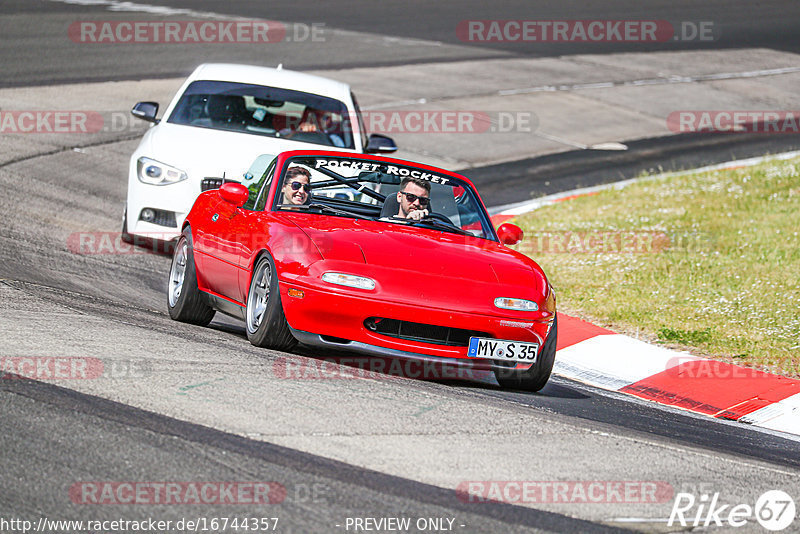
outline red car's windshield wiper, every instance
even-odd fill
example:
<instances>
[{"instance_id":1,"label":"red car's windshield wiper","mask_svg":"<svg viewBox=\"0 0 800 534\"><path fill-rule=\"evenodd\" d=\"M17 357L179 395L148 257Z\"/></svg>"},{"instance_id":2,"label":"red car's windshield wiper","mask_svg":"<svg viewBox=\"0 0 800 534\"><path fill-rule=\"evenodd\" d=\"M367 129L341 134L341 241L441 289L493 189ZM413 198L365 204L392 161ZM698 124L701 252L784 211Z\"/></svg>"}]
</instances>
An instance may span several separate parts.
<instances>
[{"instance_id":1,"label":"red car's windshield wiper","mask_svg":"<svg viewBox=\"0 0 800 534\"><path fill-rule=\"evenodd\" d=\"M320 212L334 214L349 217L370 220L375 220L371 217L335 208L319 203L311 203L313 204L299 205L281 205L280 207L284 209L288 207L292 210L301 210L306 211L310 209L318 209Z\"/></svg>"},{"instance_id":2,"label":"red car's windshield wiper","mask_svg":"<svg viewBox=\"0 0 800 534\"><path fill-rule=\"evenodd\" d=\"M450 222L446 222L443 220L426 216L419 220L399 219L406 222L411 225L429 225L444 230L465 235L473 236L473 234L457 226Z\"/></svg>"}]
</instances>

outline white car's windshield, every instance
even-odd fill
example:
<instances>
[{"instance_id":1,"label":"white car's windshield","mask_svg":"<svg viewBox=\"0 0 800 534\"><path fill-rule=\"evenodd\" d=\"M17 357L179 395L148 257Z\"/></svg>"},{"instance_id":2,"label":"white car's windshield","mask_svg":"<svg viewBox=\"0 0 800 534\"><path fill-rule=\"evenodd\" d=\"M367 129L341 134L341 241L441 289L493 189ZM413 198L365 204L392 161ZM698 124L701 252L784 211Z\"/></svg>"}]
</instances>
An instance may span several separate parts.
<instances>
[{"instance_id":1,"label":"white car's windshield","mask_svg":"<svg viewBox=\"0 0 800 534\"><path fill-rule=\"evenodd\" d=\"M282 138L339 148L355 148L347 108L343 103L335 99L304 92L243 83L212 81L195 81L187 87L168 119L169 123Z\"/></svg>"},{"instance_id":2,"label":"white car's windshield","mask_svg":"<svg viewBox=\"0 0 800 534\"><path fill-rule=\"evenodd\" d=\"M489 239L494 239L488 216L470 185L454 177L410 166L390 164L360 158L314 157L301 156L290 159L283 169L275 199L274 209L300 211L329 215L371 219L391 224L401 224L428 228ZM427 213L410 214L422 209Z\"/></svg>"}]
</instances>

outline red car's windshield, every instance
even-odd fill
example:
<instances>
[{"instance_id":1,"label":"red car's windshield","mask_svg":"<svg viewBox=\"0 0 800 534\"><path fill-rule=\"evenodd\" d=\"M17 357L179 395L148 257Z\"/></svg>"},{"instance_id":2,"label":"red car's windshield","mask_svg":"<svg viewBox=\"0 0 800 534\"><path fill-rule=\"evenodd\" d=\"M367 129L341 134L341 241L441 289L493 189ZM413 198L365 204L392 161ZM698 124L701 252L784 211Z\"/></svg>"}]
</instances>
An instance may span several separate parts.
<instances>
[{"instance_id":1,"label":"red car's windshield","mask_svg":"<svg viewBox=\"0 0 800 534\"><path fill-rule=\"evenodd\" d=\"M367 218L391 224L406 224L490 239L494 239L489 218L470 185L454 177L410 166L384 163L366 159L352 158L299 156L291 159L283 166L273 209L299 211L336 216Z\"/></svg>"}]
</instances>

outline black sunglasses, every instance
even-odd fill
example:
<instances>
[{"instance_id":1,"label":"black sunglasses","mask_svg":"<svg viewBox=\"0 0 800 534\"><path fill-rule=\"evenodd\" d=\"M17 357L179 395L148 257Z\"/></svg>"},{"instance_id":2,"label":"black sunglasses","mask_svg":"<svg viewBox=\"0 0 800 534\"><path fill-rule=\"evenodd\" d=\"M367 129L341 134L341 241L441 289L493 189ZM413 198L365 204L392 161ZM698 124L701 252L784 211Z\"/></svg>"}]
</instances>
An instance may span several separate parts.
<instances>
[{"instance_id":1,"label":"black sunglasses","mask_svg":"<svg viewBox=\"0 0 800 534\"><path fill-rule=\"evenodd\" d=\"M431 200L427 197L423 197L419 196L409 193L400 191L405 196L408 202L413 204L415 201L419 201L420 206L423 207L427 206Z\"/></svg>"},{"instance_id":2,"label":"black sunglasses","mask_svg":"<svg viewBox=\"0 0 800 534\"><path fill-rule=\"evenodd\" d=\"M292 190L297 191L302 187L306 193L311 191L311 185L296 181L290 183Z\"/></svg>"}]
</instances>

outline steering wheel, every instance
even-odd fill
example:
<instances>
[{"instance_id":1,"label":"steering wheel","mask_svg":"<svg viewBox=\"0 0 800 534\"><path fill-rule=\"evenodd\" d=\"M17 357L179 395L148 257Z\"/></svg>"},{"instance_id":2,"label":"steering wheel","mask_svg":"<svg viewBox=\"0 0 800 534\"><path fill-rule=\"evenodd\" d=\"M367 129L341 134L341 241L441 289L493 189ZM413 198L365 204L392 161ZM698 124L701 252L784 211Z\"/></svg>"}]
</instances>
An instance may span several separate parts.
<instances>
[{"instance_id":1,"label":"steering wheel","mask_svg":"<svg viewBox=\"0 0 800 534\"><path fill-rule=\"evenodd\" d=\"M423 217L422 220L429 218L436 219L437 219L450 225L455 226L451 220L446 216L442 214L433 212L429 212L429 214Z\"/></svg>"}]
</instances>

